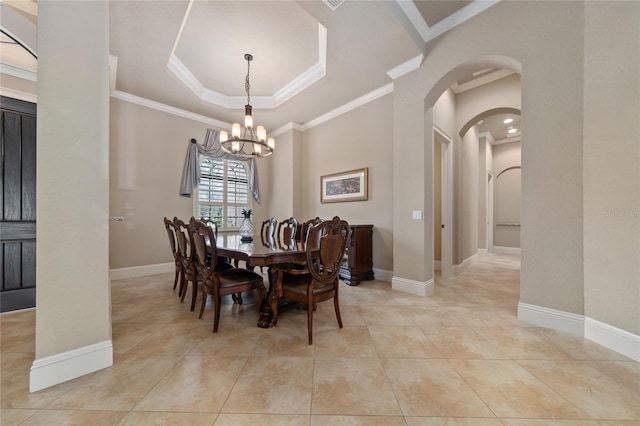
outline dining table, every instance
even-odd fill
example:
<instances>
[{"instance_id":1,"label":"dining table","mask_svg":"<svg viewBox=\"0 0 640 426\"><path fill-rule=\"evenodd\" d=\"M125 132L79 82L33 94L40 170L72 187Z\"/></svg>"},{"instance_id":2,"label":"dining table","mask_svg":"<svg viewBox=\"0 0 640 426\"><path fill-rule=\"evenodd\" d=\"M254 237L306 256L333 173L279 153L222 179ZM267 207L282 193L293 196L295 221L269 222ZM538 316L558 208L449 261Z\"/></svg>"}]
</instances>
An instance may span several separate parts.
<instances>
[{"instance_id":1,"label":"dining table","mask_svg":"<svg viewBox=\"0 0 640 426\"><path fill-rule=\"evenodd\" d=\"M263 266L268 268L269 289L263 302L259 309L258 327L267 328L275 326L277 322L278 310L289 305L282 299L282 289L278 286L273 267L279 264L302 263L306 261L306 251L305 242L292 240L283 242L274 240L264 241L259 239L248 242L243 240L239 233L233 232L218 232L216 236L216 248L218 256L245 262L248 268Z\"/></svg>"}]
</instances>

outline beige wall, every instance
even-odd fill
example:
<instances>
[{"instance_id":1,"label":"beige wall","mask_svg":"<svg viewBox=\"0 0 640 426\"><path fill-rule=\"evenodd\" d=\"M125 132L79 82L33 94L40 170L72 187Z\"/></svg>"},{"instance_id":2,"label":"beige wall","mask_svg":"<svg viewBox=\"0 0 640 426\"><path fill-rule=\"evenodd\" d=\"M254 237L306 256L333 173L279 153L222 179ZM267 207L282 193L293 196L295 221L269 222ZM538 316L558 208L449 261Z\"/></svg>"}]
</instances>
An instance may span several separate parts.
<instances>
[{"instance_id":1,"label":"beige wall","mask_svg":"<svg viewBox=\"0 0 640 426\"><path fill-rule=\"evenodd\" d=\"M493 166L495 174L494 191L494 246L516 248L520 247L520 226L514 226L521 223L521 141L499 144L493 147Z\"/></svg>"},{"instance_id":2,"label":"beige wall","mask_svg":"<svg viewBox=\"0 0 640 426\"><path fill-rule=\"evenodd\" d=\"M584 293L585 315L597 321L640 335L640 119L640 2L587 2L585 16L584 139Z\"/></svg>"},{"instance_id":3,"label":"beige wall","mask_svg":"<svg viewBox=\"0 0 640 426\"><path fill-rule=\"evenodd\" d=\"M202 144L208 125L146 107L112 98L110 124L111 141L110 148L110 197L109 216L124 216L124 222L110 222L110 246L109 261L112 269L172 262L172 256L163 223L163 217L187 220L193 215L193 199L180 196L180 183L188 145L193 137Z\"/></svg>"},{"instance_id":4,"label":"beige wall","mask_svg":"<svg viewBox=\"0 0 640 426\"><path fill-rule=\"evenodd\" d=\"M328 219L337 215L353 224L373 224L373 267L391 271L393 267L393 257L392 242L394 238L392 220L392 171L391 167L392 147L392 96L387 95L332 120L307 130L303 135L302 176L302 192L303 205L301 217L308 219L317 216ZM368 200L348 202L321 204L320 199L320 177L329 174L357 169L368 167ZM403 191L400 195L406 197L407 193Z\"/></svg>"}]
</instances>

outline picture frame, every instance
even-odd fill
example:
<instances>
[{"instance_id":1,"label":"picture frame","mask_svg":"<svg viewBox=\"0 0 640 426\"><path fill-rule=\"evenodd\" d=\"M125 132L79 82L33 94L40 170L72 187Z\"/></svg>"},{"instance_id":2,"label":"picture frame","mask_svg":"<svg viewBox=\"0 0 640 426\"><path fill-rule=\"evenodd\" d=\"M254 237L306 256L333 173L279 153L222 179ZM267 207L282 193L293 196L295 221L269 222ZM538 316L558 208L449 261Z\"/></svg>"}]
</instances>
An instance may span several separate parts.
<instances>
[{"instance_id":1,"label":"picture frame","mask_svg":"<svg viewBox=\"0 0 640 426\"><path fill-rule=\"evenodd\" d=\"M320 182L321 188L321 203L343 202L352 201L364 201L368 200L368 168L363 168L321 176Z\"/></svg>"}]
</instances>

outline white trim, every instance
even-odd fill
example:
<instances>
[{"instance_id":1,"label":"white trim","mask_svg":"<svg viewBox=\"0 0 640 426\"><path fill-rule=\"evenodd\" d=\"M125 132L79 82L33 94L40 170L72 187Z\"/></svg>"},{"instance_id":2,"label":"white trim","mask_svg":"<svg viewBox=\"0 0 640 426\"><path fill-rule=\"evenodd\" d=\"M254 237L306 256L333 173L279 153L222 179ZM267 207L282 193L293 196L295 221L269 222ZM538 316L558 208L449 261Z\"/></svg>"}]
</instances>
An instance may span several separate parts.
<instances>
[{"instance_id":1,"label":"white trim","mask_svg":"<svg viewBox=\"0 0 640 426\"><path fill-rule=\"evenodd\" d=\"M518 307L518 320L530 323L539 326L545 327L570 333L574 335L583 336L584 324L584 316L575 314L530 304L519 302Z\"/></svg>"},{"instance_id":2,"label":"white trim","mask_svg":"<svg viewBox=\"0 0 640 426\"><path fill-rule=\"evenodd\" d=\"M428 37L430 30L428 25L417 8L413 1L397 0L398 4L409 20L419 34L422 38L424 42L428 41Z\"/></svg>"},{"instance_id":3,"label":"white trim","mask_svg":"<svg viewBox=\"0 0 640 426\"><path fill-rule=\"evenodd\" d=\"M387 70L387 74L390 78L394 80L414 70L419 68L422 63L424 56L421 54L411 59L388 71ZM412 4L414 2L409 2Z\"/></svg>"},{"instance_id":4,"label":"white trim","mask_svg":"<svg viewBox=\"0 0 640 426\"><path fill-rule=\"evenodd\" d=\"M8 88L4 87L0 87L0 95L29 102L33 103L37 103L37 95Z\"/></svg>"},{"instance_id":5,"label":"white trim","mask_svg":"<svg viewBox=\"0 0 640 426\"><path fill-rule=\"evenodd\" d=\"M392 279L392 289L395 290L401 291L420 296L426 296L431 295L435 291L435 287L434 280L430 279L425 282L416 281L399 277L394 276Z\"/></svg>"},{"instance_id":6,"label":"white trim","mask_svg":"<svg viewBox=\"0 0 640 426\"><path fill-rule=\"evenodd\" d=\"M413 2L404 0L397 0L397 3L420 35L425 43L437 37L460 24L473 17L499 2L501 0L476 0L444 19L440 21L430 28Z\"/></svg>"},{"instance_id":7,"label":"white trim","mask_svg":"<svg viewBox=\"0 0 640 426\"><path fill-rule=\"evenodd\" d=\"M515 247L495 246L495 244L492 248L492 252L495 253L511 255L520 255L521 253L521 249Z\"/></svg>"},{"instance_id":8,"label":"white trim","mask_svg":"<svg viewBox=\"0 0 640 426\"><path fill-rule=\"evenodd\" d=\"M434 260L434 270L437 271L441 271L441 261L437 260Z\"/></svg>"},{"instance_id":9,"label":"white trim","mask_svg":"<svg viewBox=\"0 0 640 426\"><path fill-rule=\"evenodd\" d=\"M619 353L632 359L637 362L640 362L640 336L630 333L626 331L598 321L590 318L586 316L584 327L584 337Z\"/></svg>"},{"instance_id":10,"label":"white trim","mask_svg":"<svg viewBox=\"0 0 640 426\"><path fill-rule=\"evenodd\" d=\"M166 263L147 265L119 268L110 270L110 278L113 280L131 278L152 275L173 272L175 271L175 263L173 262Z\"/></svg>"},{"instance_id":11,"label":"white trim","mask_svg":"<svg viewBox=\"0 0 640 426\"><path fill-rule=\"evenodd\" d=\"M479 257L478 253L475 254L467 258L460 264L454 265L453 268L454 272L453 270L454 275L456 275L460 274L466 270L477 261Z\"/></svg>"},{"instance_id":12,"label":"white trim","mask_svg":"<svg viewBox=\"0 0 640 426\"><path fill-rule=\"evenodd\" d=\"M393 278L393 273L392 271L376 268L372 268L374 273L375 279L375 280L380 281L388 282L392 282Z\"/></svg>"},{"instance_id":13,"label":"white trim","mask_svg":"<svg viewBox=\"0 0 640 426\"><path fill-rule=\"evenodd\" d=\"M476 0L463 8L443 19L430 28L426 37L423 35L423 41L427 42L439 36L461 24L471 18L481 13L487 9L501 1L502 0Z\"/></svg>"},{"instance_id":14,"label":"white trim","mask_svg":"<svg viewBox=\"0 0 640 426\"><path fill-rule=\"evenodd\" d=\"M215 119L180 109L131 94L117 90L115 90L111 96L115 98L167 113L218 127L223 129L231 127L231 124Z\"/></svg>"},{"instance_id":15,"label":"white trim","mask_svg":"<svg viewBox=\"0 0 640 426\"><path fill-rule=\"evenodd\" d=\"M360 97L341 106L318 117L303 124L305 130L316 126L339 116L381 97L393 92L394 86L392 82Z\"/></svg>"},{"instance_id":16,"label":"white trim","mask_svg":"<svg viewBox=\"0 0 640 426\"><path fill-rule=\"evenodd\" d=\"M273 131L269 133L271 137L276 137L287 132L292 130L305 131L306 129L304 126L298 123L294 122L290 122Z\"/></svg>"},{"instance_id":17,"label":"white trim","mask_svg":"<svg viewBox=\"0 0 640 426\"><path fill-rule=\"evenodd\" d=\"M34 360L30 370L30 392L34 392L111 366L113 365L113 346L111 340L101 342L50 356Z\"/></svg>"},{"instance_id":18,"label":"white trim","mask_svg":"<svg viewBox=\"0 0 640 426\"><path fill-rule=\"evenodd\" d=\"M640 336L584 316L521 302L518 305L518 320L530 323L534 325L548 328L565 332L585 338L632 359L640 363Z\"/></svg>"},{"instance_id":19,"label":"white trim","mask_svg":"<svg viewBox=\"0 0 640 426\"><path fill-rule=\"evenodd\" d=\"M4 62L0 62L0 73L8 75L28 81L37 82L37 72L32 70Z\"/></svg>"}]
</instances>

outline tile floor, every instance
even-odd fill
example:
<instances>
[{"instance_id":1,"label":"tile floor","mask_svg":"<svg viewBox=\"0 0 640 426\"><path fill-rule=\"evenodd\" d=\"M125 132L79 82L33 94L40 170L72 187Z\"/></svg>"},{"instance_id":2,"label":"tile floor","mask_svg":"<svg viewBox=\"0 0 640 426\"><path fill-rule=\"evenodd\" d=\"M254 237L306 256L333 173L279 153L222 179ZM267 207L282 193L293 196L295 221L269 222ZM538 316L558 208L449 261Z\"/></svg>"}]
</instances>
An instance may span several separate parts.
<instances>
[{"instance_id":1,"label":"tile floor","mask_svg":"<svg viewBox=\"0 0 640 426\"><path fill-rule=\"evenodd\" d=\"M306 312L294 310L281 314L277 328L258 329L256 306L249 300L242 306L225 304L218 334L212 334L213 315L209 304L202 321L179 301L173 290L171 273L112 282L114 366L36 393L28 393L29 371L34 355L34 310L1 315L1 425L10 425L266 425L487 425L526 426L640 425L640 364L588 340L519 322L515 316L519 295L519 257L484 254L469 270L451 279L436 279L436 293L425 298L391 290L389 282L370 281L355 287L341 286L341 308L345 328L338 329L331 301L320 304L315 315L314 346L307 345Z\"/></svg>"}]
</instances>

